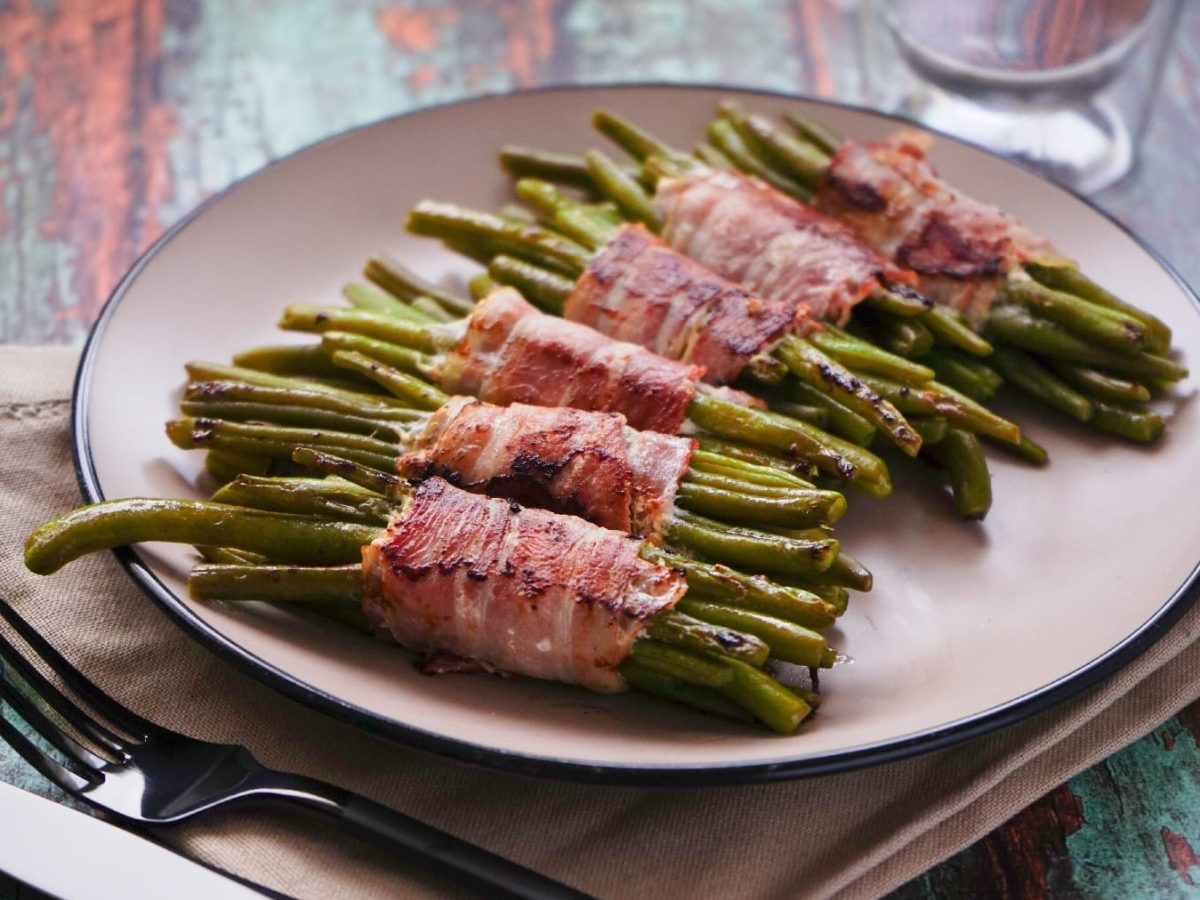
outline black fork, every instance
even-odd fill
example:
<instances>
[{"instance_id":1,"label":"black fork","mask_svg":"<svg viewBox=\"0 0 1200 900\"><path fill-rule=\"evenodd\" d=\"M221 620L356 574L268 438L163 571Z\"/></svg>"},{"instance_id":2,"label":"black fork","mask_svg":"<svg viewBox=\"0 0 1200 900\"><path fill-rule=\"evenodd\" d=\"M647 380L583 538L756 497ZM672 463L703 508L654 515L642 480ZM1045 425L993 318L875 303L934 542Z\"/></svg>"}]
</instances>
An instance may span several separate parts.
<instances>
[{"instance_id":1,"label":"black fork","mask_svg":"<svg viewBox=\"0 0 1200 900\"><path fill-rule=\"evenodd\" d=\"M0 671L0 702L6 703L39 735L62 755L63 762L44 751L0 714L0 736L51 782L89 803L130 822L153 825L173 823L237 801L269 799L301 806L322 814L346 830L395 851L410 862L491 897L579 898L587 896L440 830L328 783L266 768L244 747L201 741L154 724L114 701L74 667L0 598L0 614L35 653L89 709L69 698L46 678L0 633L0 661L8 665L44 703L101 752L94 752L57 723Z\"/></svg>"}]
</instances>

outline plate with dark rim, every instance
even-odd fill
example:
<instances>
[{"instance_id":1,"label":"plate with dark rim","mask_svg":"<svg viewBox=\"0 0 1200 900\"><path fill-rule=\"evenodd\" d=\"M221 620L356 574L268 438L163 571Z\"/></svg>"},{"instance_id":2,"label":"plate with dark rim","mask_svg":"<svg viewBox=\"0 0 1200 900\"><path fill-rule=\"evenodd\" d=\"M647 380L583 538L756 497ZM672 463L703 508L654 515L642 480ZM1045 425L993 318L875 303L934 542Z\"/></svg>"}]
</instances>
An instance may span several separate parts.
<instances>
[{"instance_id":1,"label":"plate with dark rim","mask_svg":"<svg viewBox=\"0 0 1200 900\"><path fill-rule=\"evenodd\" d=\"M606 696L520 678L418 675L407 652L317 619L269 607L198 603L186 596L190 549L150 543L119 554L132 577L182 628L237 667L306 705L388 738L450 757L531 774L591 781L657 784L729 783L813 775L879 763L963 741L1044 710L1117 671L1154 642L1194 601L1200 543L1200 481L1191 476L1200 448L1196 403L1177 403L1165 439L1149 449L1110 440L1023 404L1003 408L1051 451L1052 463L1040 471L993 452L994 506L984 524L962 522L920 465L894 461L895 493L884 501L854 495L838 537L875 572L875 589L856 597L832 637L846 658L821 679L825 702L816 716L789 738L716 720L642 696ZM638 85L551 89L464 101L371 124L304 149L231 186L172 228L123 279L98 320L80 364L75 394L74 439L80 481L88 501L129 496L203 496L202 454L178 451L164 437L163 422L175 415L186 360L227 360L236 350L281 339L273 324L289 302L333 302L369 254L386 249L432 279L459 286L474 268L432 243L403 233L404 212L423 197L492 208L512 198L495 153L506 142L572 151L601 143L588 125L592 109L603 106L627 113L683 147L694 144L719 101L732 96L767 114L798 107L853 138L876 139L898 128L898 121L870 111L775 94L721 88ZM1009 211L1049 238L1096 280L1169 321L1185 359L1200 360L1200 322L1196 297L1154 252L1085 200L979 148L942 136L931 156L950 182Z\"/></svg>"}]
</instances>

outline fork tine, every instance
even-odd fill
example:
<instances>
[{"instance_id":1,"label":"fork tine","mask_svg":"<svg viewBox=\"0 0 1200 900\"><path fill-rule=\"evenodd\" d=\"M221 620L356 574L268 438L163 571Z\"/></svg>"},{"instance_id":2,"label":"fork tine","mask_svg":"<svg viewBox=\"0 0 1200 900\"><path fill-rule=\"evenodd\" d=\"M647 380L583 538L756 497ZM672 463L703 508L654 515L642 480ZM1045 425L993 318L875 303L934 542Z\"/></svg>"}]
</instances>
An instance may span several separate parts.
<instances>
[{"instance_id":1,"label":"fork tine","mask_svg":"<svg viewBox=\"0 0 1200 900\"><path fill-rule=\"evenodd\" d=\"M8 703L33 730L73 762L89 770L98 770L108 763L65 732L38 708L36 704L6 679L0 677L0 699ZM86 771L77 774L87 775Z\"/></svg>"},{"instance_id":2,"label":"fork tine","mask_svg":"<svg viewBox=\"0 0 1200 900\"><path fill-rule=\"evenodd\" d=\"M93 710L108 718L116 727L144 740L158 728L130 710L123 707L94 685L72 665L39 634L4 600L0 597L0 614L33 650L63 681L67 686L90 704ZM0 635L0 653L26 680L32 689L70 723L103 746L119 751L126 742L66 698L6 640Z\"/></svg>"},{"instance_id":3,"label":"fork tine","mask_svg":"<svg viewBox=\"0 0 1200 900\"><path fill-rule=\"evenodd\" d=\"M81 792L93 786L93 782L83 778L66 768L33 744L9 721L0 714L0 737L46 778L65 790L73 792Z\"/></svg>"}]
</instances>

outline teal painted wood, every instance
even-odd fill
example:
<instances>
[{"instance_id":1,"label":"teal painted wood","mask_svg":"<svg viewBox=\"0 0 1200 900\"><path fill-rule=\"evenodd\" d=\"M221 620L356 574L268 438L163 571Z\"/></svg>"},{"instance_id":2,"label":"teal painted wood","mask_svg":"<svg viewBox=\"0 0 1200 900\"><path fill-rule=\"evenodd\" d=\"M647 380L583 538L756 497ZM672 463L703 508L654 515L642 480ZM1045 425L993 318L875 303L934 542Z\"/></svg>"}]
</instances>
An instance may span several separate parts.
<instances>
[{"instance_id":1,"label":"teal painted wood","mask_svg":"<svg viewBox=\"0 0 1200 900\"><path fill-rule=\"evenodd\" d=\"M286 153L341 130L410 109L478 94L546 84L649 80L771 88L858 101L853 0L744 0L735 5L717 0L543 0L386 2L253 0L0 0L0 342L79 343L117 279L153 239L208 195ZM1200 892L1200 863L1192 850L1200 839L1200 755L1195 738L1200 706L1193 706L1152 734L1051 793L967 850L898 891L898 897L1185 894ZM1136 174L1095 199L1152 244L1193 283L1200 283L1200 257L1193 250L1200 222L1200 153L1200 4L1187 4ZM0 778L44 791L45 783L0 751Z\"/></svg>"}]
</instances>

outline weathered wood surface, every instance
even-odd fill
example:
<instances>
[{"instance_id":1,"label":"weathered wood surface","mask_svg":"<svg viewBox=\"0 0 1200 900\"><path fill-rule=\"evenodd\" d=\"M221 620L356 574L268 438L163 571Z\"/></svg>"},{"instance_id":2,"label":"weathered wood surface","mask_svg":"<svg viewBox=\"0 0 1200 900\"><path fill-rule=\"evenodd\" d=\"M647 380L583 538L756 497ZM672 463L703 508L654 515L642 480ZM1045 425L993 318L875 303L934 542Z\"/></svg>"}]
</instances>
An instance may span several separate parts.
<instances>
[{"instance_id":1,"label":"weathered wood surface","mask_svg":"<svg viewBox=\"0 0 1200 900\"><path fill-rule=\"evenodd\" d=\"M79 343L117 280L142 250L204 197L269 161L315 140L384 116L458 97L536 85L623 80L702 82L781 89L858 101L853 0L747 0L735 5L712 0L527 0L393 3L340 0L0 0L0 342ZM1200 764L1200 705L1188 709L1149 736L1052 792L974 846L900 890L899 896L1124 896L1188 894L1200 885ZM1188 2L1136 174L1096 199L1153 245L1193 283L1200 282L1200 256L1194 252L1200 217L1200 5ZM19 763L0 755L0 778L44 789Z\"/></svg>"}]
</instances>

